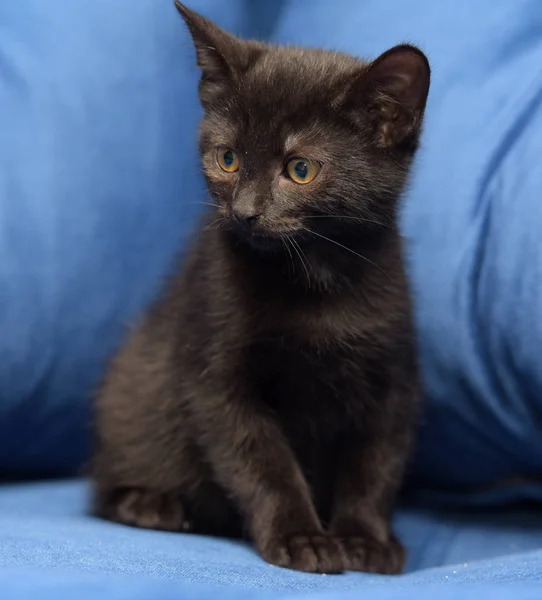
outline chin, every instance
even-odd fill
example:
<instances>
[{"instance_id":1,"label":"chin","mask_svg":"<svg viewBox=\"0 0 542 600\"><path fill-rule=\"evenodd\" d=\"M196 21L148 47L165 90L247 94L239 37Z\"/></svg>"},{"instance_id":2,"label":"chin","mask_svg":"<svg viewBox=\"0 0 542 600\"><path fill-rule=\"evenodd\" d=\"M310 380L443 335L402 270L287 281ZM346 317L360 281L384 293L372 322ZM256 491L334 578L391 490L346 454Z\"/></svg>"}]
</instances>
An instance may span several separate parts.
<instances>
[{"instance_id":1,"label":"chin","mask_svg":"<svg viewBox=\"0 0 542 600\"><path fill-rule=\"evenodd\" d=\"M233 221L230 230L234 232L235 236L251 248L263 252L270 252L275 253L279 251L284 251L288 243L288 239L297 238L302 228L293 224L289 224L285 227L276 226L274 227L268 227L260 225L253 227L248 226L245 224Z\"/></svg>"},{"instance_id":2,"label":"chin","mask_svg":"<svg viewBox=\"0 0 542 600\"><path fill-rule=\"evenodd\" d=\"M241 234L243 239L252 249L262 252L269 252L274 253L283 249L284 249L284 242L280 235L274 234L250 233Z\"/></svg>"},{"instance_id":3,"label":"chin","mask_svg":"<svg viewBox=\"0 0 542 600\"><path fill-rule=\"evenodd\" d=\"M282 234L271 231L259 230L255 231L242 228L236 228L235 231L238 238L252 249L262 252L266 252L275 253L283 250L285 245L284 238L286 234Z\"/></svg>"}]
</instances>

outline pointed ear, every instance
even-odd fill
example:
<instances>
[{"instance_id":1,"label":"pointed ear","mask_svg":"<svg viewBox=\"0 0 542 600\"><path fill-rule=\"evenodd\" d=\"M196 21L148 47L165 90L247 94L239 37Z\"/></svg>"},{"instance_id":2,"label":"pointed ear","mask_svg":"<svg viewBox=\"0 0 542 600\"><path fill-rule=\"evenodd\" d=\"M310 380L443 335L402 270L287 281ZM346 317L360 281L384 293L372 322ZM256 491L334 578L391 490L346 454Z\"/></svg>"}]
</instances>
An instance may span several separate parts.
<instances>
[{"instance_id":1,"label":"pointed ear","mask_svg":"<svg viewBox=\"0 0 542 600\"><path fill-rule=\"evenodd\" d=\"M200 96L203 103L209 101L235 80L237 74L246 65L248 57L246 47L246 43L223 30L212 22L193 11L177 0L175 0L175 6L183 18L189 30L194 43L198 65L202 71L202 77L200 85Z\"/></svg>"},{"instance_id":2,"label":"pointed ear","mask_svg":"<svg viewBox=\"0 0 542 600\"><path fill-rule=\"evenodd\" d=\"M348 96L350 107L363 111L368 114L373 126L377 145L381 147L396 147L410 141L415 141L420 129L430 84L430 67L427 58L418 48L408 45L399 45L387 51L371 63L349 91Z\"/></svg>"}]
</instances>

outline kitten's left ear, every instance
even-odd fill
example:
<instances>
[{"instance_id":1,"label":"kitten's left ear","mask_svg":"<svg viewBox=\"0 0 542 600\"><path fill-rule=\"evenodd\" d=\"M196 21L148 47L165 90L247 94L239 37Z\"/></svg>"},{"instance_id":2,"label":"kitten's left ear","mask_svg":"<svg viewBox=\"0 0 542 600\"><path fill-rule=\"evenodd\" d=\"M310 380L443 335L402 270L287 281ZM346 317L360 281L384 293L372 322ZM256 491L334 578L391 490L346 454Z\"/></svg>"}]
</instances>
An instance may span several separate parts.
<instances>
[{"instance_id":1,"label":"kitten's left ear","mask_svg":"<svg viewBox=\"0 0 542 600\"><path fill-rule=\"evenodd\" d=\"M419 131L423 116L430 84L430 68L428 60L423 52L414 46L404 44L394 47L384 53L369 65L358 81L349 92L350 103L355 102L359 108L365 108L373 124L376 144L381 147L395 147L410 139L415 138Z\"/></svg>"},{"instance_id":2,"label":"kitten's left ear","mask_svg":"<svg viewBox=\"0 0 542 600\"><path fill-rule=\"evenodd\" d=\"M195 46L198 66L202 69L202 77L200 87L200 96L203 103L211 102L217 94L225 89L247 65L251 55L249 44L228 33L196 12L189 9L179 1L175 0L175 6L183 18L190 32Z\"/></svg>"}]
</instances>

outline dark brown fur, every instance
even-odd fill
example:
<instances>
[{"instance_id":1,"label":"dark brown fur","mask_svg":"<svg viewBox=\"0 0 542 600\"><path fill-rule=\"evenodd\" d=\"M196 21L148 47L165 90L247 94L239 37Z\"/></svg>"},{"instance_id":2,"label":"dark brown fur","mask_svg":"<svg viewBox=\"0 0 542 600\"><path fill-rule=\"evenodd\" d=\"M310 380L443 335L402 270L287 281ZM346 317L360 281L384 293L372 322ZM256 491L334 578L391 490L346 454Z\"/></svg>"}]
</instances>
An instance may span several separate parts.
<instances>
[{"instance_id":1,"label":"dark brown fur","mask_svg":"<svg viewBox=\"0 0 542 600\"><path fill-rule=\"evenodd\" d=\"M201 134L202 161L213 204L185 266L113 360L97 403L97 448L95 464L96 511L103 517L131 525L168 530L250 536L264 559L274 564L313 572L339 572L346 569L397 574L403 567L404 551L390 530L390 515L409 452L416 412L417 372L408 293L396 220L397 205L416 148L429 82L429 66L421 51L409 46L397 46L371 64L334 52L273 47L236 39L181 5L177 5L193 36L202 73L200 95L205 111ZM319 175L311 184L299 185L285 177L284 164L290 156L309 157L323 164ZM223 172L216 163L216 146L234 147L242 163L236 174Z\"/></svg>"}]
</instances>

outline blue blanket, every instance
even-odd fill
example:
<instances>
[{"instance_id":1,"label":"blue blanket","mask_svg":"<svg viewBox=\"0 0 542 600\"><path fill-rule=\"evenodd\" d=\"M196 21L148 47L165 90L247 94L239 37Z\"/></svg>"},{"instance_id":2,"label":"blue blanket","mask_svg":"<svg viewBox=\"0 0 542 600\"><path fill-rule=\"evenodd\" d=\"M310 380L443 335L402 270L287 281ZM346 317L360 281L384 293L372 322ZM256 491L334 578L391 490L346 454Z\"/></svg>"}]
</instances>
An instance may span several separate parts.
<instances>
[{"instance_id":1,"label":"blue blanket","mask_svg":"<svg viewBox=\"0 0 542 600\"><path fill-rule=\"evenodd\" d=\"M87 515L87 489L83 481L11 485L0 488L0 597L4 600L28 599L51 600L93 599L108 600L148 600L232 598L320 598L341 599L369 597L373 600L412 600L501 598L519 600L542 597L542 539L542 513L538 511L494 511L490 513L430 511L405 506L396 516L396 525L410 552L407 575L390 577L356 574L329 576L303 574L272 567L261 560L252 549L241 543L186 535L144 531L95 520Z\"/></svg>"}]
</instances>

